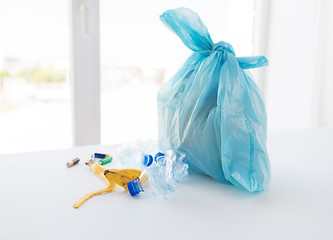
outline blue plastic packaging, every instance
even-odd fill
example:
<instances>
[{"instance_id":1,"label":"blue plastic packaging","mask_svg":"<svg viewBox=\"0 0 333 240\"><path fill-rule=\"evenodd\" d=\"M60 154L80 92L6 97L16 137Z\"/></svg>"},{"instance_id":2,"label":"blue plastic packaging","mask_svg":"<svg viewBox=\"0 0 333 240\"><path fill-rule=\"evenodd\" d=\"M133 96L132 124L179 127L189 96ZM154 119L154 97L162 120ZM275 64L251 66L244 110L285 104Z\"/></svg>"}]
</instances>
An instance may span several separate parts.
<instances>
[{"instance_id":1,"label":"blue plastic packaging","mask_svg":"<svg viewBox=\"0 0 333 240\"><path fill-rule=\"evenodd\" d=\"M258 191L263 191L270 181L270 165L266 147L266 112L262 94L252 79L250 72L244 69L260 67L268 65L268 61L264 56L252 57L236 57L233 47L229 44L222 41L214 44L206 27L196 13L187 8L180 8L167 11L161 15L161 19L172 31L176 33L187 47L191 49L193 53L178 72L159 90L158 97L159 145L162 150L171 149L185 153L191 170L203 174L209 175L220 182L234 185L251 192Z\"/></svg>"}]
</instances>

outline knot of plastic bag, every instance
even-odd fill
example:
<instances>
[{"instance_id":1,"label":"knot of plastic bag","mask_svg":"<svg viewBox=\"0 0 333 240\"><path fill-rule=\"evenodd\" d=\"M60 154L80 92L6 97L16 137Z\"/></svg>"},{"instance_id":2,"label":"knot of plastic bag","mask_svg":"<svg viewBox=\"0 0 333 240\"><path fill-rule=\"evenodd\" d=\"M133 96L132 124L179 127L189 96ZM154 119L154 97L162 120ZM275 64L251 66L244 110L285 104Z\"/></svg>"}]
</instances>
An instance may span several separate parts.
<instances>
[{"instance_id":1,"label":"knot of plastic bag","mask_svg":"<svg viewBox=\"0 0 333 240\"><path fill-rule=\"evenodd\" d=\"M226 51L234 55L235 57L235 53L233 47L229 43L222 41L219 42L215 44L214 45L212 51Z\"/></svg>"}]
</instances>

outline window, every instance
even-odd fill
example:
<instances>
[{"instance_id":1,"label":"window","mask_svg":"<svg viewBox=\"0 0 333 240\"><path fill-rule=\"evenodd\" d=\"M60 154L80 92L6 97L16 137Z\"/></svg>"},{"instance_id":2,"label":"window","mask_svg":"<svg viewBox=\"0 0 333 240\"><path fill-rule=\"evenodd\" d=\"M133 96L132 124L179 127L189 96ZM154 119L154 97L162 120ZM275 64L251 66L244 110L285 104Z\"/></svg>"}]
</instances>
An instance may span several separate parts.
<instances>
[{"instance_id":1,"label":"window","mask_svg":"<svg viewBox=\"0 0 333 240\"><path fill-rule=\"evenodd\" d=\"M69 86L69 68L68 5L68 0L49 1L35 0L28 1L20 0L12 0L2 4L0 11L0 129L0 154L6 153L52 149L71 146L71 116Z\"/></svg>"},{"instance_id":2,"label":"window","mask_svg":"<svg viewBox=\"0 0 333 240\"><path fill-rule=\"evenodd\" d=\"M157 109L156 96L159 89L177 70L191 53L175 34L171 33L159 19L159 15L168 9L184 6L190 8L199 13L215 42L223 40L232 43L238 56L252 55L253 17L254 0L221 0L201 1L197 0L163 1L143 0L139 2L132 0L117 1L99 0L67 0L51 1L33 0L29 1L19 0L6 1L0 12L0 154L6 153L42 150L69 147L75 145L120 143L137 139L157 139Z\"/></svg>"}]
</instances>

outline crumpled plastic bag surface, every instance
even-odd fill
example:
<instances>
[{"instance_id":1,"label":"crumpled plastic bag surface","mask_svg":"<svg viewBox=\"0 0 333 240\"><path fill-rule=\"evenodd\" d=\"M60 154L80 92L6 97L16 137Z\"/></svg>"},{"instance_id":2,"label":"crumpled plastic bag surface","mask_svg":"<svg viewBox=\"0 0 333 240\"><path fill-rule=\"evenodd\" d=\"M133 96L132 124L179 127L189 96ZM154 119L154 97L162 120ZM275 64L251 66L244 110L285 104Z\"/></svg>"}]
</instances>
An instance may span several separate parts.
<instances>
[{"instance_id":1,"label":"crumpled plastic bag surface","mask_svg":"<svg viewBox=\"0 0 333 240\"><path fill-rule=\"evenodd\" d=\"M163 85L158 94L159 145L162 150L171 148L186 154L191 171L208 175L220 182L234 185L251 192L263 191L270 181L270 164L266 148L266 112L262 94L252 79L247 69L265 66L269 63L264 56L252 57L236 57L233 47L229 44L222 41L214 44L206 27L196 13L186 8L179 8L164 12L161 16L161 20L174 32L178 35L185 45L193 51L193 53L173 78Z\"/></svg>"}]
</instances>

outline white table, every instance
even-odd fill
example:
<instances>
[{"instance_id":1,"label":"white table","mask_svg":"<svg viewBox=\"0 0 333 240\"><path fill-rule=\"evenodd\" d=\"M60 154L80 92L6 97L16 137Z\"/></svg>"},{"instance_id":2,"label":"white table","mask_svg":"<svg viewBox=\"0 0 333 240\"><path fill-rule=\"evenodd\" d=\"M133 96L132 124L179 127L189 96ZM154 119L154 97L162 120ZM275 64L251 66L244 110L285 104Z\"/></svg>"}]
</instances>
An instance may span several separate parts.
<instances>
[{"instance_id":1,"label":"white table","mask_svg":"<svg viewBox=\"0 0 333 240\"><path fill-rule=\"evenodd\" d=\"M269 151L272 168L272 180L269 188L264 193L249 193L231 186L221 184L208 177L196 175L189 176L186 181L178 185L176 192L167 200L157 200L149 197L131 198L127 192L121 191L95 197L89 200L78 209L72 207L73 202L85 193L104 187L103 183L83 164L93 152L111 152L112 146L93 146L54 151L8 155L0 155L0 239L127 239L284 239L333 239L333 129L303 129L297 130L273 132L269 133ZM64 163L77 156L82 159L80 165L67 169ZM112 168L112 164L106 166Z\"/></svg>"}]
</instances>

